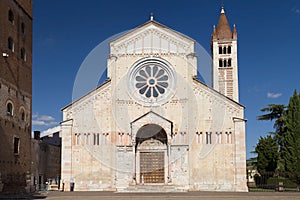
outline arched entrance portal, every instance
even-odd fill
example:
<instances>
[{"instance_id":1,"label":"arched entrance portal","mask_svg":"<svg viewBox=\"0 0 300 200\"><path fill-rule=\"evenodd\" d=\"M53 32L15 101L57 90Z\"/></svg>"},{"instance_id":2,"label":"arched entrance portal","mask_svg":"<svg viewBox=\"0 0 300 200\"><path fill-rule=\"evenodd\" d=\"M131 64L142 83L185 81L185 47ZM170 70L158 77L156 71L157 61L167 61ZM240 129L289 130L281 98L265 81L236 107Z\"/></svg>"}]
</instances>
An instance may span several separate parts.
<instances>
[{"instance_id":1,"label":"arched entrance portal","mask_svg":"<svg viewBox=\"0 0 300 200\"><path fill-rule=\"evenodd\" d=\"M139 129L136 135L136 161L137 173L136 175L137 179L137 183L142 184L161 184L166 183L168 171L167 164L167 155L168 157L167 150L167 135L164 129L160 126L156 124L146 124Z\"/></svg>"}]
</instances>

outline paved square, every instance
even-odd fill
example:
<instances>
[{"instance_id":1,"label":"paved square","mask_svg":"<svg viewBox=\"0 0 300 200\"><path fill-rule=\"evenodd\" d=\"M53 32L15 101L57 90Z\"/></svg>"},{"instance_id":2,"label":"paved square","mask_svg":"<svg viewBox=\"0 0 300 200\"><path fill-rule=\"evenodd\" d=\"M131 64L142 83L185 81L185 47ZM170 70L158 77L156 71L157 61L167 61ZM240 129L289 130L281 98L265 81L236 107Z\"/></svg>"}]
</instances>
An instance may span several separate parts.
<instances>
[{"instance_id":1,"label":"paved square","mask_svg":"<svg viewBox=\"0 0 300 200\"><path fill-rule=\"evenodd\" d=\"M154 200L171 200L175 199L196 200L202 199L201 200L207 199L210 200L219 200L223 199L228 200L236 200L240 199L247 200L270 200L268 199L275 200L285 200L294 199L292 200L300 199L300 193L291 193L283 192L285 193L275 192L255 192L245 193L223 192L197 192L175 193L125 193L103 192L49 192L46 199L56 199L73 200L77 199L94 200L135 200L139 199Z\"/></svg>"}]
</instances>

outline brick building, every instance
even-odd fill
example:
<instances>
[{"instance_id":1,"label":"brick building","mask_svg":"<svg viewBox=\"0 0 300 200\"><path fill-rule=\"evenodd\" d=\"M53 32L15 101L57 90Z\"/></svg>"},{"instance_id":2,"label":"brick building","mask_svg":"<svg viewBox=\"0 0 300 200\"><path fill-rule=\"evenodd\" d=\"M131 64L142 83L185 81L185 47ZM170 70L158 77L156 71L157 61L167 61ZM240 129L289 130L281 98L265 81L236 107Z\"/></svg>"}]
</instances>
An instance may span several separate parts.
<instances>
[{"instance_id":1,"label":"brick building","mask_svg":"<svg viewBox=\"0 0 300 200\"><path fill-rule=\"evenodd\" d=\"M15 191L22 192L29 191L31 156L30 152L32 99L32 0L1 0L0 3L0 89L0 139L0 192L11 192Z\"/></svg>"}]
</instances>

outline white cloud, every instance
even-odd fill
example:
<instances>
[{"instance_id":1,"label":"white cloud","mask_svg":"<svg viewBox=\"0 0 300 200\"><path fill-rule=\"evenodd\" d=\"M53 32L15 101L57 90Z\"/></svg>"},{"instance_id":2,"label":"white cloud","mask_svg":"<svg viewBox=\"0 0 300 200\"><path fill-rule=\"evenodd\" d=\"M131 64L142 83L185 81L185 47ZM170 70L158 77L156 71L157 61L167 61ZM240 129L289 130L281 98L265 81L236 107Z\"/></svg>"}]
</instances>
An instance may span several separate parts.
<instances>
[{"instance_id":1,"label":"white cloud","mask_svg":"<svg viewBox=\"0 0 300 200\"><path fill-rule=\"evenodd\" d=\"M283 93L276 93L268 92L267 95L268 98L277 98L283 95L281 94Z\"/></svg>"},{"instance_id":2,"label":"white cloud","mask_svg":"<svg viewBox=\"0 0 300 200\"><path fill-rule=\"evenodd\" d=\"M59 123L57 122L56 122L54 117L47 115L41 115L41 116L37 113L35 114L33 114L32 117L33 121L32 119L32 125L39 126L49 126L56 125Z\"/></svg>"},{"instance_id":3,"label":"white cloud","mask_svg":"<svg viewBox=\"0 0 300 200\"><path fill-rule=\"evenodd\" d=\"M37 120L32 120L32 125L39 126L44 126L47 124L43 121Z\"/></svg>"},{"instance_id":4,"label":"white cloud","mask_svg":"<svg viewBox=\"0 0 300 200\"><path fill-rule=\"evenodd\" d=\"M293 9L292 7L292 12L294 12L296 14L300 15L300 9L295 7Z\"/></svg>"},{"instance_id":5,"label":"white cloud","mask_svg":"<svg viewBox=\"0 0 300 200\"><path fill-rule=\"evenodd\" d=\"M34 119L38 117L38 114L36 113L32 115L33 120Z\"/></svg>"},{"instance_id":6,"label":"white cloud","mask_svg":"<svg viewBox=\"0 0 300 200\"><path fill-rule=\"evenodd\" d=\"M54 121L50 122L49 121L48 125L58 125L58 122Z\"/></svg>"},{"instance_id":7,"label":"white cloud","mask_svg":"<svg viewBox=\"0 0 300 200\"><path fill-rule=\"evenodd\" d=\"M52 116L42 115L43 116L38 116L37 118L38 120L47 121L51 121L55 120Z\"/></svg>"}]
</instances>

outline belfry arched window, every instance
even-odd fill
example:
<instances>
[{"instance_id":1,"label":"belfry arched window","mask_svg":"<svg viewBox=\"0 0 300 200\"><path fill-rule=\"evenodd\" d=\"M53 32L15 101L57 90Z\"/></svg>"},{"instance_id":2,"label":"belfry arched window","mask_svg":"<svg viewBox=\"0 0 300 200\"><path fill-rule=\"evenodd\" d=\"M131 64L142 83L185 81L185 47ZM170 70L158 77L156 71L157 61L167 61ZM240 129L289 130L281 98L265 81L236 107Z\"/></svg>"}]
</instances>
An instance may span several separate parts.
<instances>
[{"instance_id":1,"label":"belfry arched window","mask_svg":"<svg viewBox=\"0 0 300 200\"><path fill-rule=\"evenodd\" d=\"M219 61L219 67L223 67L223 60L221 58Z\"/></svg>"},{"instance_id":2,"label":"belfry arched window","mask_svg":"<svg viewBox=\"0 0 300 200\"><path fill-rule=\"evenodd\" d=\"M231 54L231 50L232 50L230 45L226 46L219 46L219 54Z\"/></svg>"},{"instance_id":3,"label":"belfry arched window","mask_svg":"<svg viewBox=\"0 0 300 200\"><path fill-rule=\"evenodd\" d=\"M231 59L228 59L228 61L227 66L230 67L231 67L232 64Z\"/></svg>"},{"instance_id":4,"label":"belfry arched window","mask_svg":"<svg viewBox=\"0 0 300 200\"><path fill-rule=\"evenodd\" d=\"M227 49L225 45L223 48L223 54L227 54L227 50L226 52Z\"/></svg>"},{"instance_id":5,"label":"belfry arched window","mask_svg":"<svg viewBox=\"0 0 300 200\"><path fill-rule=\"evenodd\" d=\"M219 59L219 67L231 67L232 65L232 59L230 58L228 59Z\"/></svg>"},{"instance_id":6,"label":"belfry arched window","mask_svg":"<svg viewBox=\"0 0 300 200\"><path fill-rule=\"evenodd\" d=\"M219 54L222 54L222 46L219 46Z\"/></svg>"},{"instance_id":7,"label":"belfry arched window","mask_svg":"<svg viewBox=\"0 0 300 200\"><path fill-rule=\"evenodd\" d=\"M231 46L228 46L227 50L227 54L231 54Z\"/></svg>"}]
</instances>

